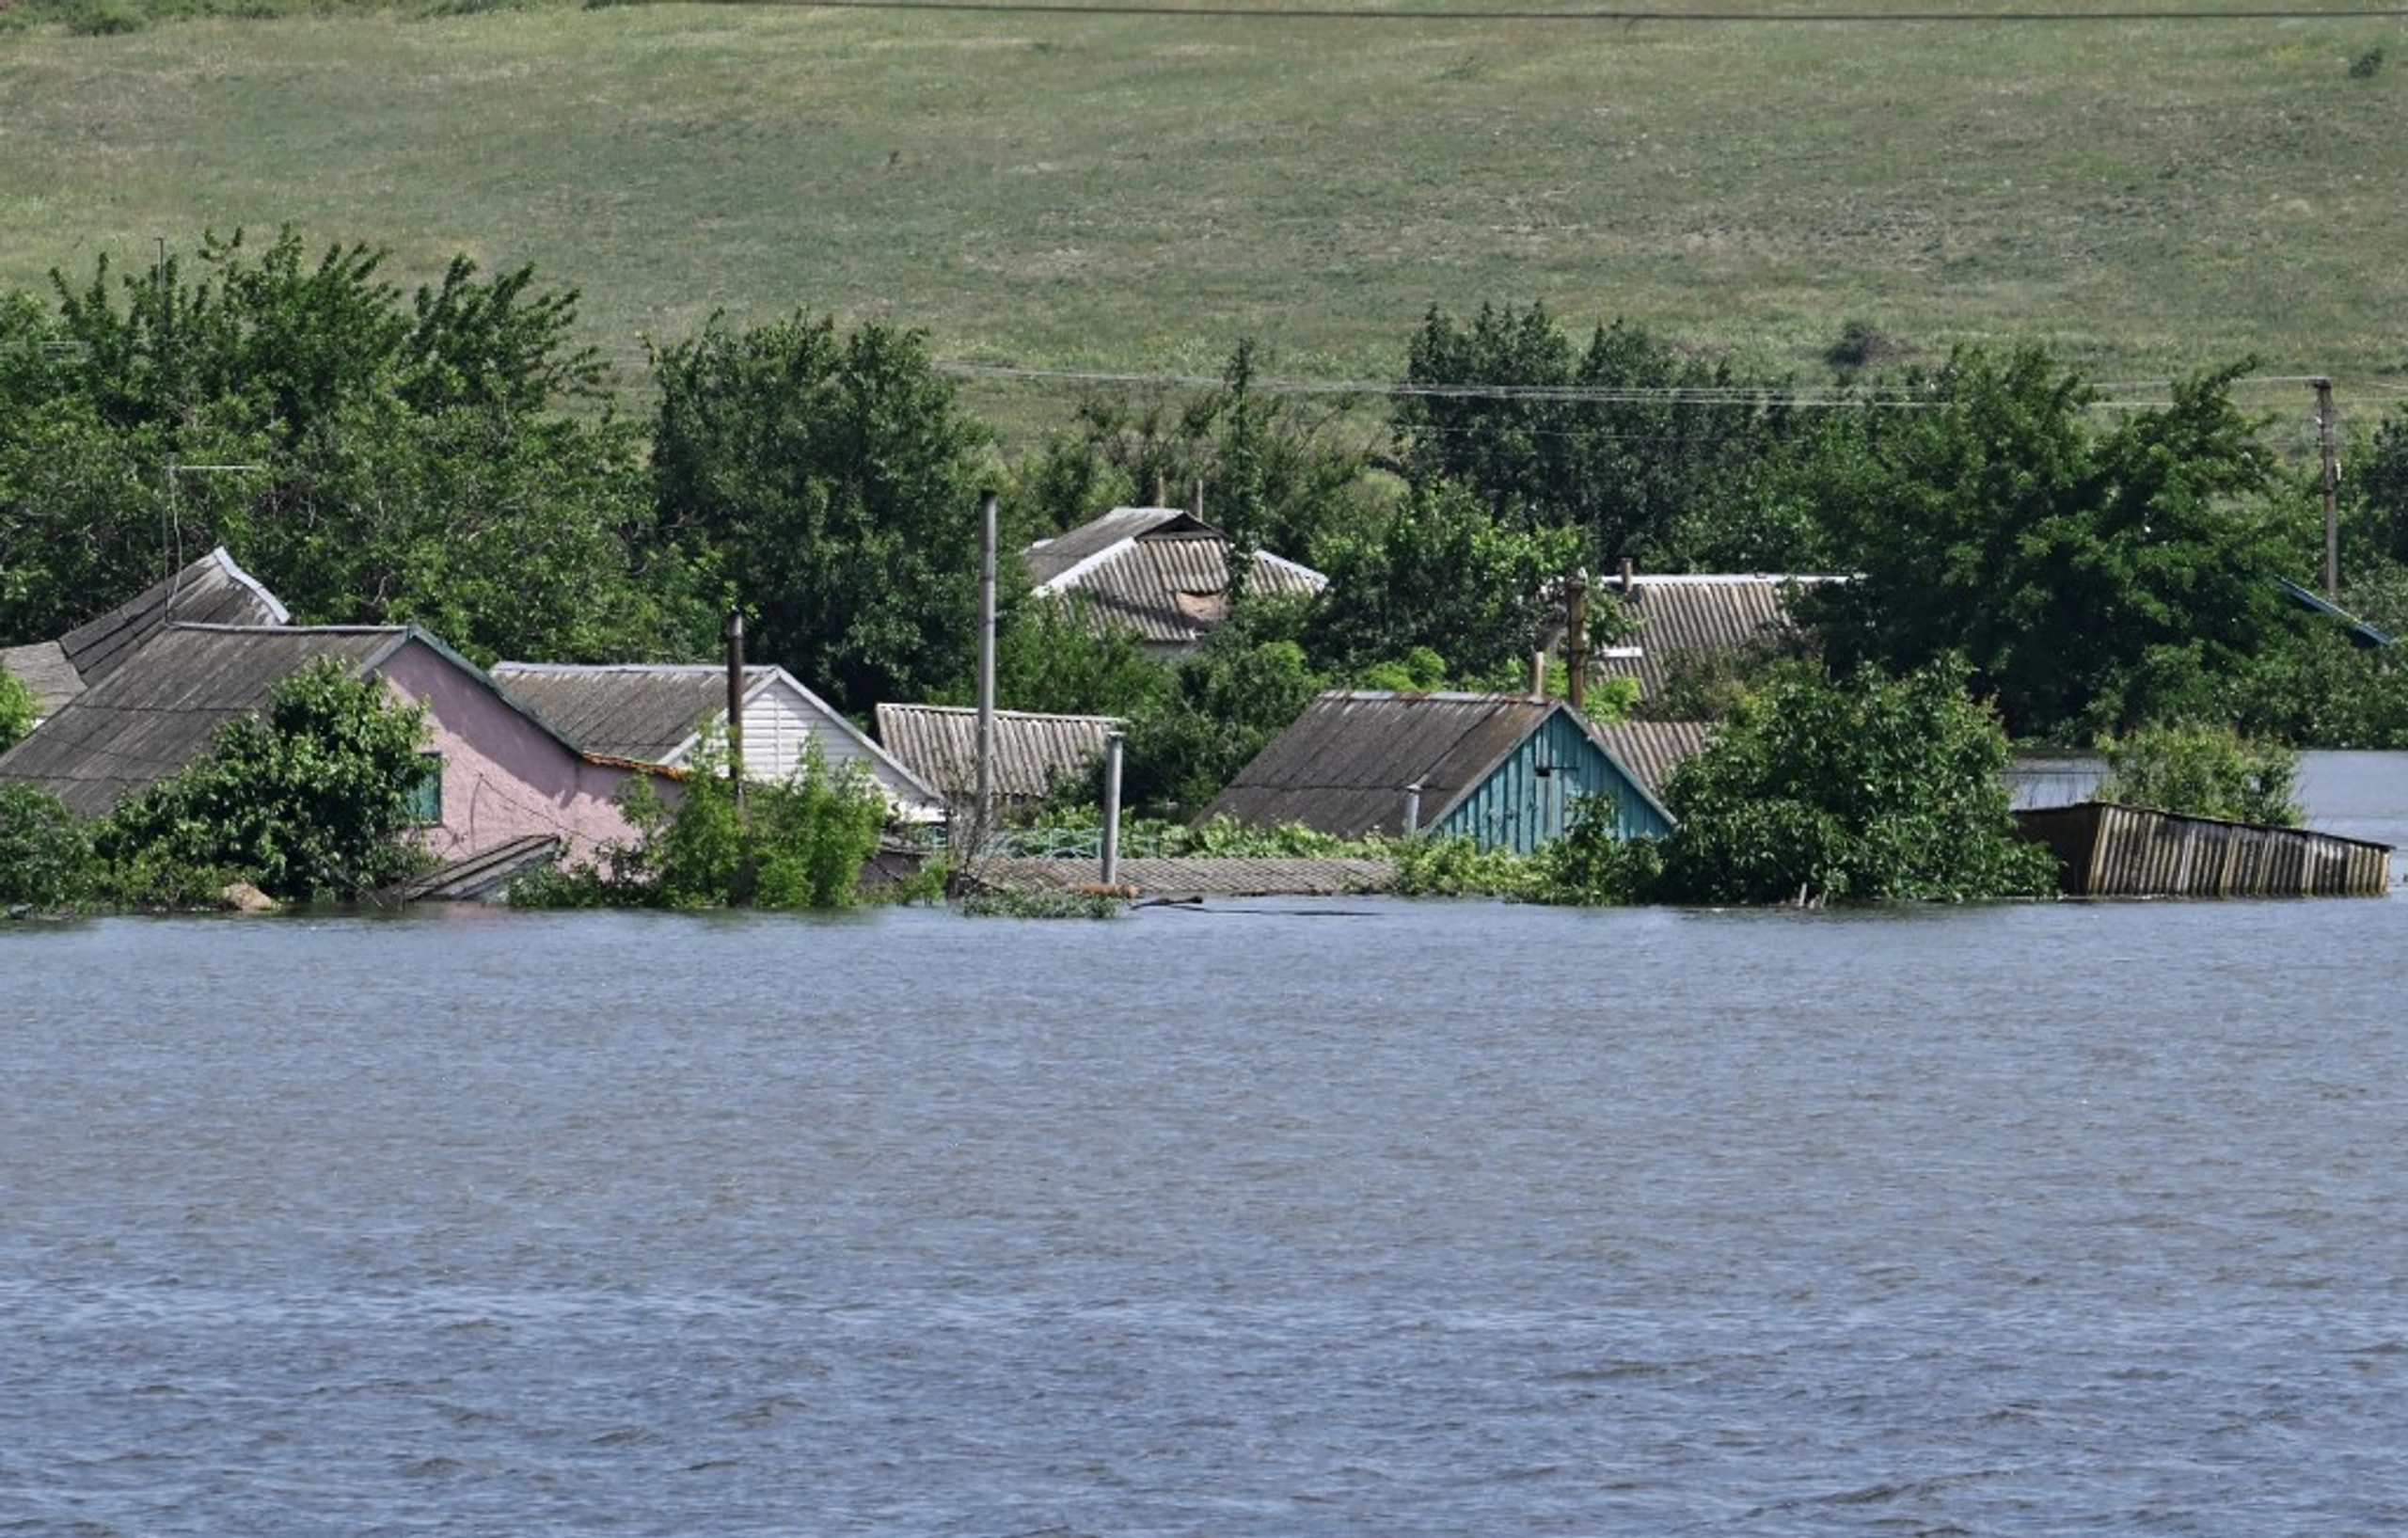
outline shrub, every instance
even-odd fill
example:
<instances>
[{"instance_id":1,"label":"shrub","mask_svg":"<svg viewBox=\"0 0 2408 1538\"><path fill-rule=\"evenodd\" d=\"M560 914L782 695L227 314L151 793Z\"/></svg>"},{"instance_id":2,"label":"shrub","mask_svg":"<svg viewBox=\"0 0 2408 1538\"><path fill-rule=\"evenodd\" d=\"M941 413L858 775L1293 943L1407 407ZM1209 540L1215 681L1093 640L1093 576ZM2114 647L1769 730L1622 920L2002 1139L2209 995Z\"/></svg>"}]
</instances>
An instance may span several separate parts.
<instances>
[{"instance_id":1,"label":"shrub","mask_svg":"<svg viewBox=\"0 0 2408 1538\"><path fill-rule=\"evenodd\" d=\"M646 777L631 781L623 804L638 834L634 844L606 846L595 859L555 872L538 873L513 884L509 900L520 907L606 907L823 909L852 905L863 867L876 851L887 808L875 782L856 765L832 770L815 745L795 772L784 781L746 783L741 809L725 772L724 748L715 740L697 753L673 805L662 800Z\"/></svg>"},{"instance_id":2,"label":"shrub","mask_svg":"<svg viewBox=\"0 0 2408 1538\"><path fill-rule=\"evenodd\" d=\"M25 785L0 785L0 904L52 912L87 903L94 895L96 869L89 826L55 798Z\"/></svg>"},{"instance_id":3,"label":"shrub","mask_svg":"<svg viewBox=\"0 0 2408 1538\"><path fill-rule=\"evenodd\" d=\"M1714 903L1974 898L2052 891L2053 870L2045 848L2014 838L2004 776L2008 743L1993 713L1966 695L1967 666L1953 656L1899 680L1866 667L1843 683L1804 676L1783 679L1747 698L1704 750L1675 771L1665 797L1679 824L1663 845L1663 872L1652 895L1675 901Z\"/></svg>"},{"instance_id":4,"label":"shrub","mask_svg":"<svg viewBox=\"0 0 2408 1538\"><path fill-rule=\"evenodd\" d=\"M200 758L119 808L99 835L100 850L127 873L207 872L246 880L277 900L357 896L423 868L427 856L410 841L415 797L427 769L420 752L426 730L423 709L397 705L377 678L356 674L340 660L325 658L277 685L265 712L229 723ZM195 883L168 877L166 888L187 893Z\"/></svg>"},{"instance_id":5,"label":"shrub","mask_svg":"<svg viewBox=\"0 0 2408 1538\"><path fill-rule=\"evenodd\" d=\"M2245 738L2233 727L2216 722L2158 722L2147 724L2123 737L2103 736L2097 744L2107 764L2107 773L2096 790L2097 799L2187 815L2279 826L2298 826L2303 814L2294 798L2299 755L2286 746Z\"/></svg>"},{"instance_id":6,"label":"shrub","mask_svg":"<svg viewBox=\"0 0 2408 1538\"><path fill-rule=\"evenodd\" d=\"M4 751L21 739L31 730L39 711L39 705L29 689L4 669L0 669L0 751Z\"/></svg>"}]
</instances>

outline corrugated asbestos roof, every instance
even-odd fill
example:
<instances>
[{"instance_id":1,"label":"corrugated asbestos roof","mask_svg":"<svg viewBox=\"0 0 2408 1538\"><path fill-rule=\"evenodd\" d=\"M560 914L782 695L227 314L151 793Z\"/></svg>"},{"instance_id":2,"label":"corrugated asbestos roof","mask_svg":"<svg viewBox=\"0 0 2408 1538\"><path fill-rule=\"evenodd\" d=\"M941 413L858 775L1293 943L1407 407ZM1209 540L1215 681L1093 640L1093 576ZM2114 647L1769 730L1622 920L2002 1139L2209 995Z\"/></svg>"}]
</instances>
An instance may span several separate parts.
<instances>
[{"instance_id":1,"label":"corrugated asbestos roof","mask_svg":"<svg viewBox=\"0 0 2408 1538\"><path fill-rule=\"evenodd\" d=\"M1297 822L1340 837L1357 838L1398 821L1403 786L1419 784L1421 825L1434 827L1458 800L1561 703L1531 696L1332 690L1322 693L1297 721L1264 748L1205 810L1204 817L1225 816L1260 827Z\"/></svg>"},{"instance_id":2,"label":"corrugated asbestos roof","mask_svg":"<svg viewBox=\"0 0 2408 1538\"><path fill-rule=\"evenodd\" d=\"M1760 638L1794 626L1785 603L1790 590L1845 579L1821 576L1757 575L1711 575L1707 576L1637 576L1626 591L1618 580L1603 583L1604 594L1624 605L1641 623L1635 637L1594 661L1593 670L1604 676L1632 676L1639 680L1643 698L1661 694L1680 653L1740 651Z\"/></svg>"},{"instance_id":3,"label":"corrugated asbestos roof","mask_svg":"<svg viewBox=\"0 0 2408 1538\"><path fill-rule=\"evenodd\" d=\"M1592 726L1592 734L1658 803L1674 769L1701 750L1714 729L1713 723L1689 721L1628 721Z\"/></svg>"},{"instance_id":4,"label":"corrugated asbestos roof","mask_svg":"<svg viewBox=\"0 0 2408 1538\"><path fill-rule=\"evenodd\" d=\"M1077 779L1105 751L1105 736L1124 723L1109 717L1055 715L999 710L994 714L993 788L1006 801L1032 802L1045 799L1056 779ZM977 711L971 707L881 704L874 711L879 741L924 783L954 801L975 792Z\"/></svg>"},{"instance_id":5,"label":"corrugated asbestos roof","mask_svg":"<svg viewBox=\"0 0 2408 1538\"><path fill-rule=\"evenodd\" d=\"M1397 869L1388 860L1340 859L1188 857L1121 860L1116 870L1116 885L1141 896L1166 902L1186 898L1286 896L1328 896L1381 893L1394 888ZM1095 887L1101 880L1100 864L1092 859L1014 858L982 862L966 873L971 882L992 889L1024 892L1072 892Z\"/></svg>"},{"instance_id":6,"label":"corrugated asbestos roof","mask_svg":"<svg viewBox=\"0 0 2408 1538\"><path fill-rule=\"evenodd\" d=\"M0 655L0 664L33 690L43 715L48 716L105 677L169 623L282 626L291 617L282 604L219 547L130 599L54 642L9 648Z\"/></svg>"},{"instance_id":7,"label":"corrugated asbestos roof","mask_svg":"<svg viewBox=\"0 0 2408 1538\"><path fill-rule=\"evenodd\" d=\"M83 815L104 815L120 801L181 769L205 747L220 727L264 706L276 683L318 658L337 657L368 671L420 632L405 627L192 626L178 623L159 632L125 665L117 667L0 758L0 780L34 785Z\"/></svg>"},{"instance_id":8,"label":"corrugated asbestos roof","mask_svg":"<svg viewBox=\"0 0 2408 1538\"><path fill-rule=\"evenodd\" d=\"M1123 508L1028 549L1023 558L1039 595L1082 595L1092 603L1100 620L1133 631L1140 640L1159 644L1188 644L1196 641L1226 619L1228 543L1222 531L1175 508ZM1328 585L1323 574L1267 552L1258 552L1250 570L1250 591L1259 594L1309 595Z\"/></svg>"},{"instance_id":9,"label":"corrugated asbestos roof","mask_svg":"<svg viewBox=\"0 0 2408 1538\"><path fill-rule=\"evenodd\" d=\"M571 665L503 661L489 670L496 683L581 751L619 760L665 765L690 743L703 725L724 716L727 674L723 667L709 665ZM746 668L747 698L775 676L772 667Z\"/></svg>"}]
</instances>

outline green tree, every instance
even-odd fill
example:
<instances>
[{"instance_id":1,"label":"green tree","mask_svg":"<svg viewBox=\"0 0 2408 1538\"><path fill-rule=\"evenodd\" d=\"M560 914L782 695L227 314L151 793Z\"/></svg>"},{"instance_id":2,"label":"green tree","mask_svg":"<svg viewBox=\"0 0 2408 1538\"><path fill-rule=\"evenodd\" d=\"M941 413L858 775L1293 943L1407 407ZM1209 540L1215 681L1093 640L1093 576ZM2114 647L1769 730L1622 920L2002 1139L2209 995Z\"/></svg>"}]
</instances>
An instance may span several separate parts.
<instances>
[{"instance_id":1,"label":"green tree","mask_svg":"<svg viewBox=\"0 0 2408 1538\"><path fill-rule=\"evenodd\" d=\"M356 674L338 659L321 659L277 684L263 713L229 723L200 758L119 808L99 838L101 852L118 863L214 871L248 881L277 899L349 898L380 888L423 867L426 858L411 838L418 792L428 770L423 707L396 704L379 679Z\"/></svg>"},{"instance_id":2,"label":"green tree","mask_svg":"<svg viewBox=\"0 0 2408 1538\"><path fill-rule=\"evenodd\" d=\"M1898 681L1865 667L1839 683L1805 676L1785 677L1746 699L1702 753L1675 770L1665 798L1679 825L1662 846L1662 871L1653 895L1676 902L1757 904L1836 900L1953 900L2047 892L2053 887L2053 868L2044 848L2014 838L2004 775L2008 742L1995 717L1967 695L1968 671L1960 659L1945 658Z\"/></svg>"},{"instance_id":3,"label":"green tree","mask_svg":"<svg viewBox=\"0 0 2408 1538\"><path fill-rule=\"evenodd\" d=\"M1466 326L1433 308L1408 347L1404 392L1395 404L1394 424L1402 461L1413 482L1454 481L1473 490L1497 515L1543 526L1573 525L1583 531L1591 554L1613 564L1624 557L1657 565L1685 519L1730 504L1781 454L1798 429L1785 385L1743 377L1728 362L1689 357L1620 319L1577 348L1537 304L1526 309L1483 308Z\"/></svg>"},{"instance_id":4,"label":"green tree","mask_svg":"<svg viewBox=\"0 0 2408 1538\"><path fill-rule=\"evenodd\" d=\"M2297 753L2284 745L2246 738L2227 723L2192 721L2146 723L2127 734L2103 736L2096 745L2108 769L2096 791L2097 799L2186 815L2280 826L2298 826L2304 817L2295 796L2299 762Z\"/></svg>"},{"instance_id":5,"label":"green tree","mask_svg":"<svg viewBox=\"0 0 2408 1538\"><path fill-rule=\"evenodd\" d=\"M1295 602L1258 597L1238 610L1178 666L1174 690L1131 716L1124 753L1124 798L1131 808L1180 818L1193 816L1275 735L1292 722L1326 683L1295 639L1302 610Z\"/></svg>"},{"instance_id":6,"label":"green tree","mask_svg":"<svg viewBox=\"0 0 2408 1538\"><path fill-rule=\"evenodd\" d=\"M755 655L783 663L844 710L861 714L880 701L922 699L969 672L974 656L978 585L978 495L987 435L958 407L952 386L932 367L921 336L872 324L840 336L832 319L802 316L737 333L716 317L697 338L654 354L660 401L652 451L656 500L667 531L721 572L757 617Z\"/></svg>"},{"instance_id":7,"label":"green tree","mask_svg":"<svg viewBox=\"0 0 2408 1538\"><path fill-rule=\"evenodd\" d=\"M1358 441L1357 403L1351 396L1302 398L1270 392L1256 378L1259 351L1250 341L1232 353L1220 388L1192 392L1095 393L1080 402L1071 429L1057 434L1021 469L1019 490L1038 533L1072 529L1117 506L1164 504L1188 508L1200 488L1206 521L1282 556L1317 565L1323 541L1358 529L1375 515L1384 499L1367 479L1368 446Z\"/></svg>"},{"instance_id":8,"label":"green tree","mask_svg":"<svg viewBox=\"0 0 2408 1538\"><path fill-rule=\"evenodd\" d=\"M1013 606L1000 625L996 657L996 690L998 707L1031 712L1132 717L1161 706L1176 686L1174 668L1152 658L1127 626L1100 622L1084 594L1062 599L1032 598ZM975 680L962 680L944 692L940 703L975 704Z\"/></svg>"},{"instance_id":9,"label":"green tree","mask_svg":"<svg viewBox=\"0 0 2408 1538\"><path fill-rule=\"evenodd\" d=\"M75 908L90 900L96 889L97 871L90 826L54 797L24 785L0 785L0 905L50 912Z\"/></svg>"},{"instance_id":10,"label":"green tree","mask_svg":"<svg viewBox=\"0 0 2408 1538\"><path fill-rule=\"evenodd\" d=\"M1424 648L1445 658L1447 674L1462 681L1519 679L1551 624L1560 623L1557 601L1546 590L1579 565L1580 536L1570 529L1523 527L1496 518L1465 488L1441 483L1416 488L1377 529L1332 540L1320 554L1331 584L1310 603L1303 635L1307 651L1324 672L1351 677Z\"/></svg>"},{"instance_id":11,"label":"green tree","mask_svg":"<svg viewBox=\"0 0 2408 1538\"><path fill-rule=\"evenodd\" d=\"M211 236L192 262L172 256L142 274L117 274L104 258L80 287L54 273L57 313L46 317L22 298L0 309L0 392L23 430L0 452L0 630L52 636L154 581L164 563L223 542L306 622L424 622L475 658L508 653L568 659L687 655L709 635L696 575L669 558L652 528L640 441L606 409L600 363L573 339L576 294L538 290L529 267L484 277L465 257L409 296L383 276L387 254L366 246L334 246L315 258L290 229L263 246Z\"/></svg>"},{"instance_id":12,"label":"green tree","mask_svg":"<svg viewBox=\"0 0 2408 1538\"><path fill-rule=\"evenodd\" d=\"M2296 567L2305 551L2299 510L2280 503L2273 459L2227 393L2240 366L2178 385L2168 407L2131 413L2102 432L2087 420L2094 392L2035 346L1999 357L1966 349L1938 374L1914 382L1925 408L1885 413L1856 454L1831 462L1819 481L1820 515L1859 580L1815 589L1809 602L1835 670L1868 660L1900 673L1958 652L2016 734L2073 738L2151 717L2218 712L2219 695L2298 623L2270 578Z\"/></svg>"}]
</instances>

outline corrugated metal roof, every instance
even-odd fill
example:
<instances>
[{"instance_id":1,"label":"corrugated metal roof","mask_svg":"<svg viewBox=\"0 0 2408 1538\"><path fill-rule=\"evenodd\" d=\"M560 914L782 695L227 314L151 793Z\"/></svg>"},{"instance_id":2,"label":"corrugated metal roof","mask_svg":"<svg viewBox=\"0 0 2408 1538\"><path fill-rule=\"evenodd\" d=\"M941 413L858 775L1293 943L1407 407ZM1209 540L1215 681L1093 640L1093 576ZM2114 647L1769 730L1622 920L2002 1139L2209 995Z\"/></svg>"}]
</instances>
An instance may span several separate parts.
<instances>
[{"instance_id":1,"label":"corrugated metal roof","mask_svg":"<svg viewBox=\"0 0 2408 1538\"><path fill-rule=\"evenodd\" d=\"M1592 666L1599 675L1636 677L1644 698L1662 693L1677 657L1685 653L1740 651L1757 640L1794 626L1785 604L1790 590L1846 579L1824 576L1754 574L1635 576L1626 591L1621 582L1608 579L1602 592L1622 604L1640 623L1638 632L1627 642L1597 658Z\"/></svg>"},{"instance_id":2,"label":"corrugated metal roof","mask_svg":"<svg viewBox=\"0 0 2408 1538\"><path fill-rule=\"evenodd\" d=\"M1189 645L1219 625L1227 616L1228 541L1222 531L1178 509L1117 509L1085 526L1030 547L1024 558L1039 595L1085 596L1093 605L1100 621L1133 631L1141 641L1164 645ZM1308 595L1327 586L1323 574L1268 552L1258 552L1249 572L1250 590L1256 594Z\"/></svg>"},{"instance_id":3,"label":"corrugated metal roof","mask_svg":"<svg viewBox=\"0 0 2408 1538\"><path fill-rule=\"evenodd\" d=\"M2018 811L2014 814L2020 833L2047 845L2059 860L2062 890L2069 895L2095 896L2381 896L2388 885L2391 847L2312 831L2232 822L2092 801L2068 806Z\"/></svg>"},{"instance_id":4,"label":"corrugated metal roof","mask_svg":"<svg viewBox=\"0 0 2408 1538\"><path fill-rule=\"evenodd\" d=\"M1403 786L1419 784L1421 825L1432 826L1560 703L1513 695L1332 690L1322 693L1298 720L1264 748L1205 809L1204 818L1224 815L1259 827L1298 823L1348 839L1401 830Z\"/></svg>"},{"instance_id":5,"label":"corrugated metal roof","mask_svg":"<svg viewBox=\"0 0 2408 1538\"><path fill-rule=\"evenodd\" d=\"M159 632L124 665L117 667L0 758L0 780L34 785L83 815L104 815L122 799L180 769L204 748L221 726L264 706L276 683L316 658L334 657L369 670L419 632L404 627L191 626L177 623Z\"/></svg>"},{"instance_id":6,"label":"corrugated metal roof","mask_svg":"<svg viewBox=\"0 0 2408 1538\"><path fill-rule=\"evenodd\" d=\"M1592 726L1592 734L1658 803L1674 769L1702 750L1714 729L1714 723L1688 721L1627 721Z\"/></svg>"},{"instance_id":7,"label":"corrugated metal roof","mask_svg":"<svg viewBox=\"0 0 2408 1538\"><path fill-rule=\"evenodd\" d=\"M1046 714L998 710L994 717L992 784L997 796L1007 802L1029 803L1044 800L1057 779L1077 779L1104 753L1106 734L1125 724L1115 718ZM886 750L927 785L956 801L975 792L977 710L968 707L880 704L875 709L876 735Z\"/></svg>"}]
</instances>

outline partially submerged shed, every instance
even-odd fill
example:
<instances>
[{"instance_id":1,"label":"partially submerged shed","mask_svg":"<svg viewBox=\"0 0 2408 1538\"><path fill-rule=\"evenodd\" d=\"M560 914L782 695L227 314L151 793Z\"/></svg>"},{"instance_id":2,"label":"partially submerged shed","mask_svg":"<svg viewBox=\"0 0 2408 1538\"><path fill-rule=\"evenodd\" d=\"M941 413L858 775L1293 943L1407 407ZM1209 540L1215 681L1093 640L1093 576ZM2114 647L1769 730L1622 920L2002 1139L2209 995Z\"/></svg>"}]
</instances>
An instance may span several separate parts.
<instances>
[{"instance_id":1,"label":"partially submerged shed","mask_svg":"<svg viewBox=\"0 0 2408 1538\"><path fill-rule=\"evenodd\" d=\"M1519 695L1335 690L1323 692L1290 728L1266 745L1203 813L1264 827L1296 823L1345 839L1420 833L1469 837L1481 846L1527 853L1570 830L1587 801L1608 797L1622 836L1662 836L1673 819L1636 773L1614 754L1590 722L1561 701Z\"/></svg>"},{"instance_id":2,"label":"partially submerged shed","mask_svg":"<svg viewBox=\"0 0 2408 1538\"><path fill-rule=\"evenodd\" d=\"M2391 847L2307 830L2233 822L2094 801L2064 806L2015 811L2018 835L2047 845L2059 862L2061 892L2076 896L2382 896L2387 889Z\"/></svg>"}]
</instances>

